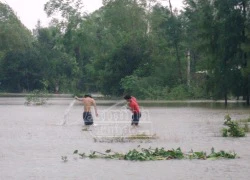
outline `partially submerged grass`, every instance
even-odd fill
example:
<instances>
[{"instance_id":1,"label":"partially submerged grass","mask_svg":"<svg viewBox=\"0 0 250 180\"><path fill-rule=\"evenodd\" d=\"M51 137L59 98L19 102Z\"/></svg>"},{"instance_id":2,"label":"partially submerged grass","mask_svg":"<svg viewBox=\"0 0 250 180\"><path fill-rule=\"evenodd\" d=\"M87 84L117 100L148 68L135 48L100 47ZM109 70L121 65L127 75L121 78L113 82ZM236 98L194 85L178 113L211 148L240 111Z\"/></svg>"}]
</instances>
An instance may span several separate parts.
<instances>
[{"instance_id":1,"label":"partially submerged grass","mask_svg":"<svg viewBox=\"0 0 250 180\"><path fill-rule=\"evenodd\" d=\"M157 139L157 138L156 134L150 135L149 135L145 133L140 133L142 134L135 134L127 137L127 138L132 140L135 139Z\"/></svg>"},{"instance_id":2,"label":"partially submerged grass","mask_svg":"<svg viewBox=\"0 0 250 180\"><path fill-rule=\"evenodd\" d=\"M86 127L81 130L83 131L90 131L92 130L87 127Z\"/></svg>"},{"instance_id":3,"label":"partially submerged grass","mask_svg":"<svg viewBox=\"0 0 250 180\"><path fill-rule=\"evenodd\" d=\"M246 122L250 122L250 117L246 119L241 119L238 121L243 123Z\"/></svg>"},{"instance_id":4,"label":"partially submerged grass","mask_svg":"<svg viewBox=\"0 0 250 180\"><path fill-rule=\"evenodd\" d=\"M249 134L250 130L248 123L245 123L243 128L245 132L248 132Z\"/></svg>"},{"instance_id":5,"label":"partially submerged grass","mask_svg":"<svg viewBox=\"0 0 250 180\"><path fill-rule=\"evenodd\" d=\"M101 136L102 137L95 137L93 138L94 142L99 142L104 143L102 142L109 143L115 143L119 142L120 143L131 142L130 140L124 137L110 136L105 137Z\"/></svg>"},{"instance_id":6,"label":"partially submerged grass","mask_svg":"<svg viewBox=\"0 0 250 180\"><path fill-rule=\"evenodd\" d=\"M240 119L239 122L240 126L243 127L244 131L249 133L250 131L249 124L250 126L250 117L246 119Z\"/></svg>"},{"instance_id":7,"label":"partially submerged grass","mask_svg":"<svg viewBox=\"0 0 250 180\"><path fill-rule=\"evenodd\" d=\"M152 142L150 141L159 138L155 135L157 134L149 135L151 134L142 133L138 133L140 134L135 134L124 136L106 136L94 137L94 142L107 142L111 143L118 142L131 142L135 141L146 142Z\"/></svg>"}]
</instances>

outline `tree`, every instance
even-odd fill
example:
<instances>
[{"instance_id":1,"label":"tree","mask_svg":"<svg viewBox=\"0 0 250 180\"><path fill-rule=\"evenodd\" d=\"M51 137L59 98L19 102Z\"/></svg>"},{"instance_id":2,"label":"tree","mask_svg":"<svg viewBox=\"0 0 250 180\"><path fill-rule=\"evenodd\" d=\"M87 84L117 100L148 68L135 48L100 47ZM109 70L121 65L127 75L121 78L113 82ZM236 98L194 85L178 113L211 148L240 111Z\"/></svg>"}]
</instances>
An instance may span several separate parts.
<instances>
[{"instance_id":1,"label":"tree","mask_svg":"<svg viewBox=\"0 0 250 180\"><path fill-rule=\"evenodd\" d=\"M16 16L13 10L6 4L4 4L0 2L0 59L1 57L1 53L5 52L9 50L18 49L24 49L31 46L31 44L33 40L31 33L20 21Z\"/></svg>"},{"instance_id":2,"label":"tree","mask_svg":"<svg viewBox=\"0 0 250 180\"><path fill-rule=\"evenodd\" d=\"M42 58L44 63L43 65L44 81L46 81L48 85L49 91L53 91L60 86L61 92L69 92L75 89L76 78L79 72L77 63L75 58L64 52L60 45L61 37L62 37L61 32L55 27L51 27L47 28L36 28L37 34L37 43L39 47L40 51L43 55Z\"/></svg>"},{"instance_id":3,"label":"tree","mask_svg":"<svg viewBox=\"0 0 250 180\"><path fill-rule=\"evenodd\" d=\"M1 85L2 87L10 92L16 92L31 91L35 89L39 89L43 88L42 80L43 78L43 69L41 56L37 48L35 46L34 48L26 49L25 51L17 50L9 51L3 59L1 63L1 68L2 76Z\"/></svg>"}]
</instances>

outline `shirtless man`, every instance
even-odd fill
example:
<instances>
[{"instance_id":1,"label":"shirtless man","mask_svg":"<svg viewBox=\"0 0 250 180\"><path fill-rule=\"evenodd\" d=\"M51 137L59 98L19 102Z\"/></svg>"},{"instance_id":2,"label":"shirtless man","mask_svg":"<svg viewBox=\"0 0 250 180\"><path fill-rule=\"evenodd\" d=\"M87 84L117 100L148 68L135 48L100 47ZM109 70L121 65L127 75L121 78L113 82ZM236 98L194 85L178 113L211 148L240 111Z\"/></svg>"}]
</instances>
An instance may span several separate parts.
<instances>
[{"instance_id":1,"label":"shirtless man","mask_svg":"<svg viewBox=\"0 0 250 180\"><path fill-rule=\"evenodd\" d=\"M98 116L97 109L95 101L92 97L91 95L86 95L82 98L77 98L79 97L75 96L75 99L83 102L84 107L83 118L85 125L92 125L93 123L93 118L91 112L91 106L94 106L94 108L96 116Z\"/></svg>"}]
</instances>

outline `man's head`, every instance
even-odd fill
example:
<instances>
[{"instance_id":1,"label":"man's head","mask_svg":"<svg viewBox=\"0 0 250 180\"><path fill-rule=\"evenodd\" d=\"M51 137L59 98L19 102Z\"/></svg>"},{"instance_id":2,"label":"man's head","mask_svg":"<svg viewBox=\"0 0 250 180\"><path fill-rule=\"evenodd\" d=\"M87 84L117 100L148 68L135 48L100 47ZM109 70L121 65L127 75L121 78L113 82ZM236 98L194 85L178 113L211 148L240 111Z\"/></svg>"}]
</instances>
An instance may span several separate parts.
<instances>
[{"instance_id":1,"label":"man's head","mask_svg":"<svg viewBox=\"0 0 250 180\"><path fill-rule=\"evenodd\" d=\"M125 100L129 101L131 99L131 95L125 95L124 98Z\"/></svg>"},{"instance_id":2,"label":"man's head","mask_svg":"<svg viewBox=\"0 0 250 180\"><path fill-rule=\"evenodd\" d=\"M89 94L84 95L84 98L88 98L87 97L91 98L93 97Z\"/></svg>"}]
</instances>

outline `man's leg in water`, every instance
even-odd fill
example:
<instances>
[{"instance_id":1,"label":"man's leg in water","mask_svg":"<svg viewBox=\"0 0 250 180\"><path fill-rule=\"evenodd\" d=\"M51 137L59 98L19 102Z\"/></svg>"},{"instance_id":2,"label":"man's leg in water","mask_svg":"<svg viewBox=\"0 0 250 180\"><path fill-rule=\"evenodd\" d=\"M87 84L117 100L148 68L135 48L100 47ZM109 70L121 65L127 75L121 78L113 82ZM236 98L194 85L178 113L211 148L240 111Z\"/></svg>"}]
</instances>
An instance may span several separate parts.
<instances>
[{"instance_id":1,"label":"man's leg in water","mask_svg":"<svg viewBox=\"0 0 250 180\"><path fill-rule=\"evenodd\" d=\"M139 123L140 113L134 113L132 116L132 121L131 125L138 125Z\"/></svg>"},{"instance_id":2,"label":"man's leg in water","mask_svg":"<svg viewBox=\"0 0 250 180\"><path fill-rule=\"evenodd\" d=\"M92 125L93 123L93 118L91 113L89 112L84 112L83 114L83 118L85 125Z\"/></svg>"}]
</instances>

